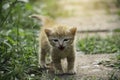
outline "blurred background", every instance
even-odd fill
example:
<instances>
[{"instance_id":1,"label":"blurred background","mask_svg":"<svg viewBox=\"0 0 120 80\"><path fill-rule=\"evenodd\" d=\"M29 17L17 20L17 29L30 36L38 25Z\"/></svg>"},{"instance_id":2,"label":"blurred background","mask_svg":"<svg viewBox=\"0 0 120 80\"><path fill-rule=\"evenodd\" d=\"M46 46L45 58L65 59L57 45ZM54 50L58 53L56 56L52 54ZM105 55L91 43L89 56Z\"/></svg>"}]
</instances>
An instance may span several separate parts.
<instances>
[{"instance_id":1,"label":"blurred background","mask_svg":"<svg viewBox=\"0 0 120 80\"><path fill-rule=\"evenodd\" d=\"M44 80L48 80L51 76L45 73L43 75L40 69L39 71L37 58L38 50L38 40L37 40L41 25L41 22L29 18L28 16L32 15L33 14L38 14L42 15L49 16L59 23L61 24L65 24L70 26L74 26L78 28L77 37L76 47L78 52L80 51L86 55L89 54L106 54L107 52L107 55L111 54L115 54L114 60L113 62L109 61L109 63L107 62L103 62L105 66L106 64L111 65L112 63L112 67L118 70L120 69L120 17L120 0L0 0L0 80L38 80L44 77ZM115 75L111 75L109 80L118 80ZM57 76L52 79L56 80L60 80ZM93 80L93 77L89 79ZM98 79L94 78L94 80ZM70 79L73 80L75 79Z\"/></svg>"}]
</instances>

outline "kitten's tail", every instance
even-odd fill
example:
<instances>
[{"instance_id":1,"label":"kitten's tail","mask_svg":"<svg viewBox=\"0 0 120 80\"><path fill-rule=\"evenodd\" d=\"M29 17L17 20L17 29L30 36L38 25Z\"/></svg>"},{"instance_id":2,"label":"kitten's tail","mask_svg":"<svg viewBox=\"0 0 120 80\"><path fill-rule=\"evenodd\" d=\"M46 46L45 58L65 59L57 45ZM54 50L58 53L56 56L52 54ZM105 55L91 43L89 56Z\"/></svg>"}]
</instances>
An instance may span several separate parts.
<instances>
[{"instance_id":1,"label":"kitten's tail","mask_svg":"<svg viewBox=\"0 0 120 80\"><path fill-rule=\"evenodd\" d=\"M48 25L54 23L54 21L50 18L45 16L34 14L28 17L33 18L35 18L41 21L42 21L42 25Z\"/></svg>"}]
</instances>

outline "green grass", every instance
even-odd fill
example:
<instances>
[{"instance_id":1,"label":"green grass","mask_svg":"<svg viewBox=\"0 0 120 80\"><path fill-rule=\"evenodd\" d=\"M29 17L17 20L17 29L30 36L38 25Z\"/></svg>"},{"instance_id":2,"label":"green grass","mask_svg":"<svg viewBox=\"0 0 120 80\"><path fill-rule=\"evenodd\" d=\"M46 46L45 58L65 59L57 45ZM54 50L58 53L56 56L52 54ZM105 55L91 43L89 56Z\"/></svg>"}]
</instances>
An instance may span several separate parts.
<instances>
[{"instance_id":1,"label":"green grass","mask_svg":"<svg viewBox=\"0 0 120 80\"><path fill-rule=\"evenodd\" d=\"M91 37L87 37L78 41L77 46L79 49L80 50L86 53L87 54L92 54L107 53L115 53L119 51L120 51L120 45L119 47L120 39L119 35L120 36L119 34L118 34L115 35L106 37L107 38L98 37L100 36Z\"/></svg>"},{"instance_id":2,"label":"green grass","mask_svg":"<svg viewBox=\"0 0 120 80\"><path fill-rule=\"evenodd\" d=\"M120 52L118 52L116 56L116 58L117 60L113 63L115 68L120 69Z\"/></svg>"},{"instance_id":3,"label":"green grass","mask_svg":"<svg viewBox=\"0 0 120 80\"><path fill-rule=\"evenodd\" d=\"M119 17L120 15L120 8L116 13Z\"/></svg>"}]
</instances>

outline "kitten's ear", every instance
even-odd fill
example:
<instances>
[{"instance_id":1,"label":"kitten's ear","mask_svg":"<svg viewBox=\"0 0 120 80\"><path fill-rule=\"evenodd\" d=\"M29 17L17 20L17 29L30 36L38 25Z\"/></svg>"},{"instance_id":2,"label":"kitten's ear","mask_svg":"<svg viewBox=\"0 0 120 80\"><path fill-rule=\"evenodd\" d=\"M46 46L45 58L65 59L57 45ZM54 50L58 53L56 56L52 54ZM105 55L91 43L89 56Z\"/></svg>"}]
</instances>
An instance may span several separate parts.
<instances>
[{"instance_id":1,"label":"kitten's ear","mask_svg":"<svg viewBox=\"0 0 120 80\"><path fill-rule=\"evenodd\" d=\"M71 31L72 35L76 35L75 34L77 30L77 28L76 27L72 27L71 29L70 27L70 33Z\"/></svg>"},{"instance_id":2,"label":"kitten's ear","mask_svg":"<svg viewBox=\"0 0 120 80\"><path fill-rule=\"evenodd\" d=\"M45 32L47 36L50 36L52 32L52 30L50 29L45 29Z\"/></svg>"}]
</instances>

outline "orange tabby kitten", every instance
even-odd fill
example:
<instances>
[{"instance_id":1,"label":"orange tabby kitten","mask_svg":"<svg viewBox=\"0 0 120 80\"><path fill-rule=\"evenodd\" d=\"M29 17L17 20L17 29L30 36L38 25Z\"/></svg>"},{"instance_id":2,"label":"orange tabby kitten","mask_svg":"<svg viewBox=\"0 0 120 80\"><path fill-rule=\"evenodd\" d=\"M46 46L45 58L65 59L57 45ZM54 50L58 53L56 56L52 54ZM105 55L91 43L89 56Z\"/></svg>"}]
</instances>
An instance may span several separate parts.
<instances>
[{"instance_id":1,"label":"orange tabby kitten","mask_svg":"<svg viewBox=\"0 0 120 80\"><path fill-rule=\"evenodd\" d=\"M55 23L51 20L46 17L38 15L33 15L30 17L36 18L43 21L44 25L41 29L40 36L40 52L41 50L39 57L40 65L43 67L47 66L46 65L46 56L47 54L51 54L52 62L54 66L55 72L55 74L64 74L63 69L61 65L61 59L62 59L66 58L67 60L67 73L70 74L75 74L74 66L75 60L75 49L74 44L76 31L76 27L70 27L62 25L59 25Z\"/></svg>"}]
</instances>

